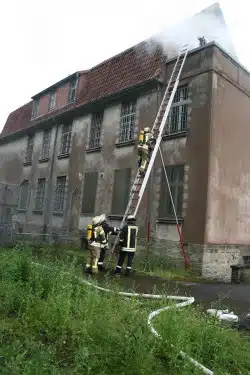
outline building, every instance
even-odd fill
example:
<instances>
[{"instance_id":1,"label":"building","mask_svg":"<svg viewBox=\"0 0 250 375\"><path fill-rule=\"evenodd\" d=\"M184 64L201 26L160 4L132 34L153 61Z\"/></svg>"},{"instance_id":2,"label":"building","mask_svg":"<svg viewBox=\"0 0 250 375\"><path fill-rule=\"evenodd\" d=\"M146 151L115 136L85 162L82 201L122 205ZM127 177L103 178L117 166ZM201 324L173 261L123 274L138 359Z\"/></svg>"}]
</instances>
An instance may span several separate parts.
<instances>
[{"instance_id":1,"label":"building","mask_svg":"<svg viewBox=\"0 0 250 375\"><path fill-rule=\"evenodd\" d=\"M137 142L140 129L153 123L176 59L168 60L158 44L152 51L147 48L146 41L135 46L89 70L77 72L32 97L31 101L10 114L0 137L0 182L20 186L17 211L20 231L46 233L52 228L55 233L72 233L85 228L94 214L107 213L111 222L118 225L125 211L130 187L137 170ZM230 265L242 262L249 256L250 230L250 165L249 161L250 115L250 74L213 41L190 51L187 57L166 127L161 147L170 182L178 217L191 264L198 266L203 276L228 280L230 276ZM178 242L178 236L160 158L155 163L150 184L138 214L138 221L140 225L140 241L142 248L146 237L147 223L151 224L152 250L168 259L182 258Z\"/></svg>"}]
</instances>

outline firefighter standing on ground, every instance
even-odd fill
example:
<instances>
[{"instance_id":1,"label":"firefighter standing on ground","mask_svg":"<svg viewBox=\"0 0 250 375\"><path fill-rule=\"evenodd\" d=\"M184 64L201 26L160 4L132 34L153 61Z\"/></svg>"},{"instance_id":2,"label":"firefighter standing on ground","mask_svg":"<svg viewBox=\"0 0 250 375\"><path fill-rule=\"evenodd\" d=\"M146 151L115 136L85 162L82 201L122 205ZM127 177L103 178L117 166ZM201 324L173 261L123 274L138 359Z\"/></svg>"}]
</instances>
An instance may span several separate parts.
<instances>
[{"instance_id":1,"label":"firefighter standing on ground","mask_svg":"<svg viewBox=\"0 0 250 375\"><path fill-rule=\"evenodd\" d=\"M155 140L152 133L150 128L146 126L140 133L138 148L138 163L141 174L145 174L149 161L151 155L150 155L152 150L152 146L155 142Z\"/></svg>"},{"instance_id":2,"label":"firefighter standing on ground","mask_svg":"<svg viewBox=\"0 0 250 375\"><path fill-rule=\"evenodd\" d=\"M105 214L101 215L101 224L103 229L105 233L105 237L107 242L106 244L101 244L101 251L100 256L98 262L98 267L99 271L105 270L104 269L103 264L106 253L107 250L109 249L108 238L109 235L116 235L119 233L119 229L108 224L106 220L106 216L104 215Z\"/></svg>"},{"instance_id":3,"label":"firefighter standing on ground","mask_svg":"<svg viewBox=\"0 0 250 375\"><path fill-rule=\"evenodd\" d=\"M119 275L121 272L122 267L126 256L127 256L127 265L125 275L127 276L131 273L132 263L136 249L137 241L138 227L136 224L136 220L134 216L130 215L127 218L127 222L123 227L120 232L120 252L118 262L115 270L115 274Z\"/></svg>"},{"instance_id":4,"label":"firefighter standing on ground","mask_svg":"<svg viewBox=\"0 0 250 375\"><path fill-rule=\"evenodd\" d=\"M101 222L103 218L99 216L95 216L92 221L92 225L88 225L88 232L87 236L88 244L88 256L86 266L86 271L90 273L92 270L92 273L98 273L98 260L100 256L100 253L101 245L107 245L107 242L106 238L105 233L101 224Z\"/></svg>"}]
</instances>

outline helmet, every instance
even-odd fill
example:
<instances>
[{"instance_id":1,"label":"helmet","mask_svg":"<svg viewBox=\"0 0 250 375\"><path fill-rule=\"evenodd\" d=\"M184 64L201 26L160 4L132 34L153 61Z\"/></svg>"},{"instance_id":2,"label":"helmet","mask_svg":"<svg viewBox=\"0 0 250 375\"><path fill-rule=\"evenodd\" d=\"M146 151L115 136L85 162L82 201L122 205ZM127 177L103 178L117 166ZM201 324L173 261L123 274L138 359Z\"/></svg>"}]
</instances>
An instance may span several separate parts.
<instances>
[{"instance_id":1,"label":"helmet","mask_svg":"<svg viewBox=\"0 0 250 375\"><path fill-rule=\"evenodd\" d=\"M148 127L146 127L145 129L144 127L144 132L148 133L149 132L152 130Z\"/></svg>"},{"instance_id":2,"label":"helmet","mask_svg":"<svg viewBox=\"0 0 250 375\"><path fill-rule=\"evenodd\" d=\"M106 221L106 216L107 215L103 214L100 216L101 222L101 223Z\"/></svg>"},{"instance_id":3,"label":"helmet","mask_svg":"<svg viewBox=\"0 0 250 375\"><path fill-rule=\"evenodd\" d=\"M93 225L96 225L100 224L101 220L101 216L98 216L94 217L92 221Z\"/></svg>"},{"instance_id":4,"label":"helmet","mask_svg":"<svg viewBox=\"0 0 250 375\"><path fill-rule=\"evenodd\" d=\"M135 221L136 220L134 216L135 215L128 215L127 217L127 221Z\"/></svg>"}]
</instances>

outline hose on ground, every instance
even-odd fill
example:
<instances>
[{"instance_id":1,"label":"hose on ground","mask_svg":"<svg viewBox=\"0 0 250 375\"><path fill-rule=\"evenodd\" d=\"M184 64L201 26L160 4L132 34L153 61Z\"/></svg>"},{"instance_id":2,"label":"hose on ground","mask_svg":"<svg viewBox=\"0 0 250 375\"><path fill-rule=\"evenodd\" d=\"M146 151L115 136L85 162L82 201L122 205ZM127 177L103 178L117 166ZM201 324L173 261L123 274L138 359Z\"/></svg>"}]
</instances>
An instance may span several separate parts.
<instances>
[{"instance_id":1,"label":"hose on ground","mask_svg":"<svg viewBox=\"0 0 250 375\"><path fill-rule=\"evenodd\" d=\"M161 313L170 309L171 308L181 308L190 305L194 302L194 297L176 296L169 296L158 294L147 294L141 293L123 292L114 292L116 293L121 296L128 297L135 297L149 299L165 299L177 301L183 301L177 303L173 306L167 306L153 311L148 315L147 323L152 334L158 338L158 339L162 339L161 335L157 332L152 323L153 318L154 318ZM205 375L214 375L214 372L207 368L201 364L184 352L180 351L179 353L182 358L187 360L194 364L194 366L202 370ZM106 293L115 293L110 289L101 287L93 283L88 281L85 279L81 279L76 276L75 277L79 282L80 284L84 284ZM39 263L32 262L32 264L47 268L51 268ZM64 272L64 273L73 276L68 272ZM171 344L172 348L174 346Z\"/></svg>"}]
</instances>

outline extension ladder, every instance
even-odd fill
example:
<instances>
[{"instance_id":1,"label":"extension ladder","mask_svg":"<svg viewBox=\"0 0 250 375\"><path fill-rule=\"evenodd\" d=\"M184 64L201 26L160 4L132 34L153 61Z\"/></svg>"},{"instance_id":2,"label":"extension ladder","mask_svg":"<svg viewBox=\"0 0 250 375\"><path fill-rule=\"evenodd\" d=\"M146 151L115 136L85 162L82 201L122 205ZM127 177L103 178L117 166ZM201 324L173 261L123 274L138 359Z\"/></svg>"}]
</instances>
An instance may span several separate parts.
<instances>
[{"instance_id":1,"label":"extension ladder","mask_svg":"<svg viewBox=\"0 0 250 375\"><path fill-rule=\"evenodd\" d=\"M156 140L150 160L145 175L141 176L139 169L138 170L130 192L129 201L124 215L121 223L121 227L122 227L128 215L132 215L136 216L139 207L146 187L147 182L149 178L162 138L165 127L166 122L174 97L176 91L178 86L180 77L188 52L188 45L185 45L181 51L178 56L166 89L160 106L153 125L152 130L153 135ZM119 239L119 233L115 240L111 252L112 256Z\"/></svg>"}]
</instances>

